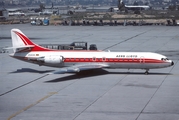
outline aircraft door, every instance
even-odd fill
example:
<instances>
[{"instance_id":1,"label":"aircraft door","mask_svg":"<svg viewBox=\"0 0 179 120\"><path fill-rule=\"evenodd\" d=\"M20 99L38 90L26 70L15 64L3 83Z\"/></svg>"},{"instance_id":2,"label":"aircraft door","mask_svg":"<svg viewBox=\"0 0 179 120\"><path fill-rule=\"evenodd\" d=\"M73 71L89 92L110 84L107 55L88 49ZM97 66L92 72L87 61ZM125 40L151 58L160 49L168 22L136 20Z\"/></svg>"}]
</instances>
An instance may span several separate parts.
<instances>
[{"instance_id":1,"label":"aircraft door","mask_svg":"<svg viewBox=\"0 0 179 120\"><path fill-rule=\"evenodd\" d=\"M141 56L140 59L140 63L145 63L145 60L143 56Z\"/></svg>"},{"instance_id":2,"label":"aircraft door","mask_svg":"<svg viewBox=\"0 0 179 120\"><path fill-rule=\"evenodd\" d=\"M92 60L94 62L96 62L96 57L93 57Z\"/></svg>"}]
</instances>

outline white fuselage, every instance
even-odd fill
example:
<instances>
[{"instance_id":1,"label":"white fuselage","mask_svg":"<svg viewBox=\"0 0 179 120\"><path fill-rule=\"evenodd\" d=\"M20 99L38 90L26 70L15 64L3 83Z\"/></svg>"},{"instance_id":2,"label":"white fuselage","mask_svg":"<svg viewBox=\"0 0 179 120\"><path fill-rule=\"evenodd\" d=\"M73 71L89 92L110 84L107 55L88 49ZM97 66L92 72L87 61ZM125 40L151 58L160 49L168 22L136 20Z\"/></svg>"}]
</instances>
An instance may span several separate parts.
<instances>
[{"instance_id":1,"label":"white fuselage","mask_svg":"<svg viewBox=\"0 0 179 120\"><path fill-rule=\"evenodd\" d=\"M106 68L115 68L134 69L151 69L168 67L173 65L172 61L167 59L167 57L156 53L144 52L114 52L94 51L73 51L68 50L64 51L43 51L19 52L11 54L11 56L24 61L33 63L46 66L57 67L66 67L81 64L91 64L95 63L100 64L104 64L109 67ZM64 60L59 63L57 62L52 62L61 57ZM42 58L43 60L47 59L51 62L39 62L39 58Z\"/></svg>"}]
</instances>

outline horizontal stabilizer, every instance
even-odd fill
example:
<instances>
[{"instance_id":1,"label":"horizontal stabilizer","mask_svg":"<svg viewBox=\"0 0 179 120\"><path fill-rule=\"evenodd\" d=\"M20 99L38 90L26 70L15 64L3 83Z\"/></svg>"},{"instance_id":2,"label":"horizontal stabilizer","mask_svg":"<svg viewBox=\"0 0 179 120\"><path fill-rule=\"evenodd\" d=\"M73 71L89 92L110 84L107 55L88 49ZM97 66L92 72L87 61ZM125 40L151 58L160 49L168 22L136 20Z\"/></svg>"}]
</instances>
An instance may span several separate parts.
<instances>
[{"instance_id":1,"label":"horizontal stabilizer","mask_svg":"<svg viewBox=\"0 0 179 120\"><path fill-rule=\"evenodd\" d=\"M33 45L27 45L23 46L18 46L12 47L2 48L5 49L17 49L28 48L32 48L36 46Z\"/></svg>"}]
</instances>

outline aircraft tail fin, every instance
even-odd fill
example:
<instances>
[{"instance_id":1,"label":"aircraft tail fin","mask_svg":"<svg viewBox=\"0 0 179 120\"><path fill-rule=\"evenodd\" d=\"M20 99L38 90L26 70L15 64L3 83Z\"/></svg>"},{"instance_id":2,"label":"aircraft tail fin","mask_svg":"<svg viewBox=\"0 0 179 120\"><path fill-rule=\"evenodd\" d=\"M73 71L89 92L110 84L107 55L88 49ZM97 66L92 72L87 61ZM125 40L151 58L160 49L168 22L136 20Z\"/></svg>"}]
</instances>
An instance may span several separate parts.
<instances>
[{"instance_id":1,"label":"aircraft tail fin","mask_svg":"<svg viewBox=\"0 0 179 120\"><path fill-rule=\"evenodd\" d=\"M125 4L124 4L123 0L118 0L118 9L121 10L125 8Z\"/></svg>"},{"instance_id":2,"label":"aircraft tail fin","mask_svg":"<svg viewBox=\"0 0 179 120\"><path fill-rule=\"evenodd\" d=\"M24 34L18 29L12 29L11 32L12 42L12 46L14 46L10 48L13 49L14 52L22 52L37 51L51 51L51 50L38 45L34 43Z\"/></svg>"}]
</instances>

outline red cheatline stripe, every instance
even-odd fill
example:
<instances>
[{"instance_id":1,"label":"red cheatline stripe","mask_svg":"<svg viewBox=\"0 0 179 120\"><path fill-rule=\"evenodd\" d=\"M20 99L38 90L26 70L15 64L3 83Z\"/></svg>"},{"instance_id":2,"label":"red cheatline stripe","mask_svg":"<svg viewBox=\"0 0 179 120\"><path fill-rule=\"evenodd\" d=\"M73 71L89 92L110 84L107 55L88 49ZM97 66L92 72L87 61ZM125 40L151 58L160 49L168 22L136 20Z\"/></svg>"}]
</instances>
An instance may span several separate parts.
<instances>
[{"instance_id":1,"label":"red cheatline stripe","mask_svg":"<svg viewBox=\"0 0 179 120\"><path fill-rule=\"evenodd\" d=\"M96 63L94 62L101 63L141 63L141 64L144 62L139 62L142 60L138 59L133 60L125 59L113 60L113 58L106 58L105 62L104 60L103 62L102 58L96 58L96 61L95 61L91 58L84 58L86 59L82 58L65 58L64 61L66 63L74 62L75 63L80 63L91 62ZM165 61L153 59L145 59L145 62L143 63L166 63ZM23 60L27 60L29 58L27 57L15 57ZM32 58L36 58L38 57L34 57ZM109 59L111 60L108 60Z\"/></svg>"},{"instance_id":2,"label":"red cheatline stripe","mask_svg":"<svg viewBox=\"0 0 179 120\"><path fill-rule=\"evenodd\" d=\"M101 58L96 58L95 60L92 58L65 58L64 62L111 62L115 63L113 62L118 63L122 62L129 63L166 63L164 61L153 59L143 59L141 62L141 59L133 59L135 60L131 59L126 59L128 58L123 59L109 58L105 58L105 60Z\"/></svg>"}]
</instances>

